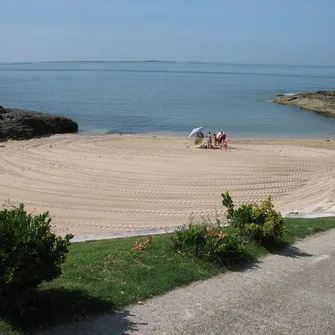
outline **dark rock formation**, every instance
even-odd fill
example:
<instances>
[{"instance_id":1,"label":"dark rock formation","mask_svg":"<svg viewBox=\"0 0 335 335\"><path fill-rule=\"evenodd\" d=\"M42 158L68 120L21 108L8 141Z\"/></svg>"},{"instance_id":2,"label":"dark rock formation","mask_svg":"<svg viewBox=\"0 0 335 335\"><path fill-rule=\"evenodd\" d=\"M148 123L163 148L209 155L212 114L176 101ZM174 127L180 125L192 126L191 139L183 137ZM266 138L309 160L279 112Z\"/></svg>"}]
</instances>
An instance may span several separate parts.
<instances>
[{"instance_id":1,"label":"dark rock formation","mask_svg":"<svg viewBox=\"0 0 335 335\"><path fill-rule=\"evenodd\" d=\"M272 101L275 103L296 106L306 110L310 110L315 112L326 116L335 117L335 90L331 90L327 91L309 92L301 93L297 93L292 95L288 95L280 96Z\"/></svg>"},{"instance_id":2,"label":"dark rock formation","mask_svg":"<svg viewBox=\"0 0 335 335\"><path fill-rule=\"evenodd\" d=\"M78 131L78 124L70 119L63 117L46 114L37 112L14 109L8 109L1 106L0 109L0 140L17 139L15 140L31 139L31 138L63 133L74 133Z\"/></svg>"}]
</instances>

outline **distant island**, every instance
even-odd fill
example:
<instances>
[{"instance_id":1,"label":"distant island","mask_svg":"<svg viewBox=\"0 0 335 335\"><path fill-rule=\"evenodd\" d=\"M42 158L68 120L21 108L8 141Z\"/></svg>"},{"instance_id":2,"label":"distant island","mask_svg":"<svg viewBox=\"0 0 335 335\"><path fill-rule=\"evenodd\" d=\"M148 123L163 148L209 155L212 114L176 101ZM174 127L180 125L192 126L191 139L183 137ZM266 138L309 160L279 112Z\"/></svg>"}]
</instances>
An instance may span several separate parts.
<instances>
[{"instance_id":1,"label":"distant island","mask_svg":"<svg viewBox=\"0 0 335 335\"><path fill-rule=\"evenodd\" d=\"M277 98L272 100L274 103L295 106L321 114L325 116L331 117L335 117L335 90L326 90L328 91L307 92L303 92L292 94L285 94L281 93L277 94Z\"/></svg>"},{"instance_id":2,"label":"distant island","mask_svg":"<svg viewBox=\"0 0 335 335\"><path fill-rule=\"evenodd\" d=\"M59 61L49 61L29 62L17 62L13 64L39 64L68 63L137 63L135 64L142 63L180 63L179 61L165 60L121 60L117 61L101 60L84 60L78 61L63 60ZM184 62L187 63L189 62Z\"/></svg>"}]
</instances>

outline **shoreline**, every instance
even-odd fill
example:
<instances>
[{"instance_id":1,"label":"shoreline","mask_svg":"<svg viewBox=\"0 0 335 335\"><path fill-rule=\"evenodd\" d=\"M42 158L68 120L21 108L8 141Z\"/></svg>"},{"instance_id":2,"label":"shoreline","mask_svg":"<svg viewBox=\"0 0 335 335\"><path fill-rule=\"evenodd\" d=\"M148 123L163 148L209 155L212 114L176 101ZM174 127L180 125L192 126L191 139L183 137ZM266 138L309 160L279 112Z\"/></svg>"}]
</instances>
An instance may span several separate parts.
<instances>
[{"instance_id":1,"label":"shoreline","mask_svg":"<svg viewBox=\"0 0 335 335\"><path fill-rule=\"evenodd\" d=\"M145 135L93 135L63 134L23 141L9 141L0 144L0 172L3 176L0 181L0 201L2 205L9 199L15 205L23 202L29 212L40 213L49 210L55 233L62 235L70 232L76 236L115 234L131 232L172 229L186 223L193 212L194 219L224 217L225 211L221 204L221 193L228 189L237 205L249 201L258 201L272 195L277 210L283 212L298 212L302 214L333 211L335 204L335 140L293 139L230 139L228 151L196 149L191 139Z\"/></svg>"},{"instance_id":2,"label":"shoreline","mask_svg":"<svg viewBox=\"0 0 335 335\"><path fill-rule=\"evenodd\" d=\"M121 137L148 138L169 139L173 139L194 141L194 137L187 139L188 134L178 133L161 133L157 132L141 133L105 133L107 134L99 133L91 133L87 132L83 133L80 132L76 134L57 134L50 136L64 136L71 135L69 136L92 137L109 137L107 136ZM285 135L281 136L268 134L260 136L256 135L247 136L239 135L232 135L232 136L228 134L228 140L233 141L272 141L331 141L335 141L335 132L332 140L330 136L312 135L307 136L298 136L300 135L293 136ZM204 133L205 137L207 134Z\"/></svg>"}]
</instances>

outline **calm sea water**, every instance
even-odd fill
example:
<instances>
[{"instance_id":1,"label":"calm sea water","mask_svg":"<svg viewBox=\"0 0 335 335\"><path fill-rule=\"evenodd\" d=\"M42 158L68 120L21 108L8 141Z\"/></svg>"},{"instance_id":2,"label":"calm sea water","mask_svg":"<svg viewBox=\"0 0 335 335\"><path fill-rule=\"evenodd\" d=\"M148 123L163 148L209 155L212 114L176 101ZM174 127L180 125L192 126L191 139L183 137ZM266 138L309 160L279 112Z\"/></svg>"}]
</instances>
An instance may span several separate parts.
<instances>
[{"instance_id":1,"label":"calm sea water","mask_svg":"<svg viewBox=\"0 0 335 335\"><path fill-rule=\"evenodd\" d=\"M170 63L94 62L59 62L61 63L0 64L0 104L8 107L33 110L66 116L78 121L81 133L150 133L186 136L193 127L204 126L206 131L226 131L230 137L311 137L335 138L335 119L328 118L297 108L273 104L269 100L275 97L277 92L313 91L327 89L335 89L335 67L256 65Z\"/></svg>"}]
</instances>

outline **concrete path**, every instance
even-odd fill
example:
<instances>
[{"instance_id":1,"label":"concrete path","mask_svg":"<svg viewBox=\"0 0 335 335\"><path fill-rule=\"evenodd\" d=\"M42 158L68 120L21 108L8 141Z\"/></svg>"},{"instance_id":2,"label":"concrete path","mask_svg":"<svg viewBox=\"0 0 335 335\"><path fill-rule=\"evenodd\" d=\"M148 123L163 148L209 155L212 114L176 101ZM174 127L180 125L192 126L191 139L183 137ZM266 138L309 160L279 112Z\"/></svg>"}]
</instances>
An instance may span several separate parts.
<instances>
[{"instance_id":1,"label":"concrete path","mask_svg":"<svg viewBox=\"0 0 335 335\"><path fill-rule=\"evenodd\" d=\"M147 301L142 305L133 306L118 315L103 315L91 321L79 322L60 327L42 334L60 334L64 335L75 334L113 335L120 334L237 334L242 335L281 334L307 335L312 334L335 335L335 229L330 232L306 239L298 243L281 254L268 256L252 267L238 272L232 272L170 292L165 295Z\"/></svg>"}]
</instances>

